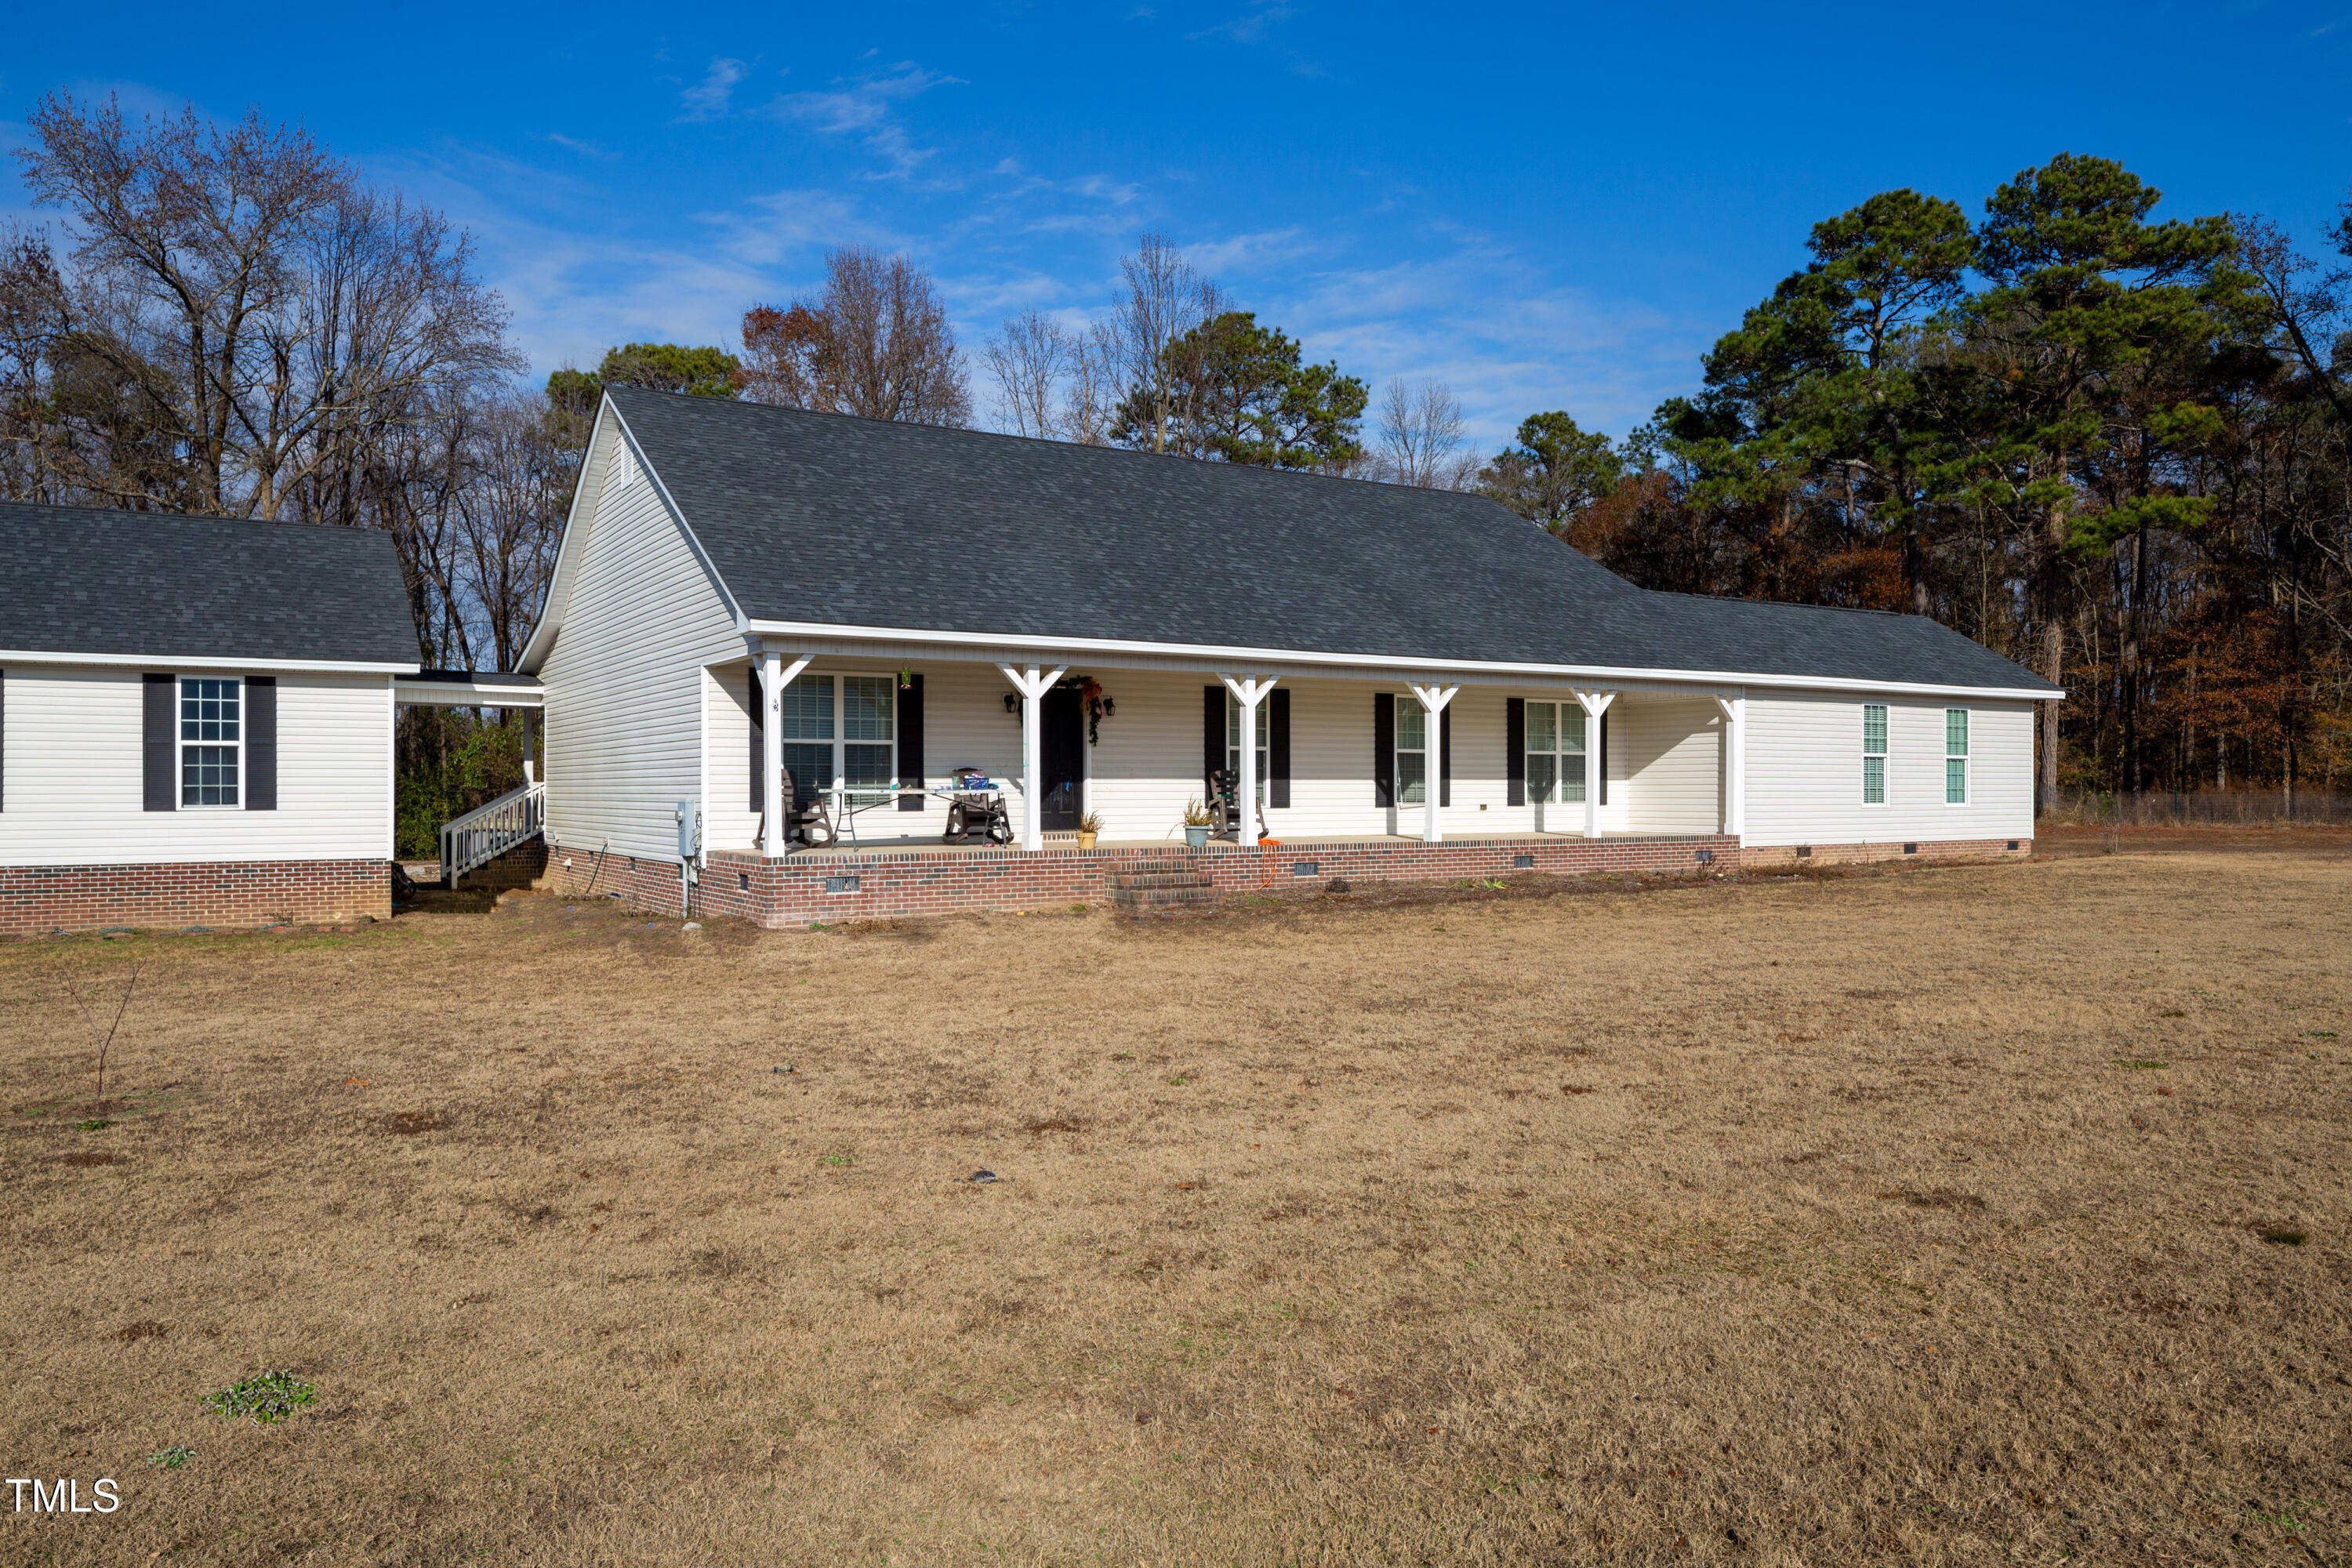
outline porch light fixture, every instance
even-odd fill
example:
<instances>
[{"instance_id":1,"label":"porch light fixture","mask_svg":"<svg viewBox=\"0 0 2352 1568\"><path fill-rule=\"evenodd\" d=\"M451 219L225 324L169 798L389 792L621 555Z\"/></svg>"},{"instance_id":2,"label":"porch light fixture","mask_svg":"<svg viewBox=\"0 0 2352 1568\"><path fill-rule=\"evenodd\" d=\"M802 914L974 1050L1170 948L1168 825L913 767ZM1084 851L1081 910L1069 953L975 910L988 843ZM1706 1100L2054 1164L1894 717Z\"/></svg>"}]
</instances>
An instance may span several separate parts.
<instances>
[{"instance_id":1,"label":"porch light fixture","mask_svg":"<svg viewBox=\"0 0 2352 1568\"><path fill-rule=\"evenodd\" d=\"M1007 691L1003 697L1003 704L1005 710L1008 714L1014 714L1018 710L1019 699L1017 694Z\"/></svg>"},{"instance_id":2,"label":"porch light fixture","mask_svg":"<svg viewBox=\"0 0 2352 1568\"><path fill-rule=\"evenodd\" d=\"M1116 710L1115 699L1106 696L1103 700L1103 716L1108 717L1115 717Z\"/></svg>"}]
</instances>

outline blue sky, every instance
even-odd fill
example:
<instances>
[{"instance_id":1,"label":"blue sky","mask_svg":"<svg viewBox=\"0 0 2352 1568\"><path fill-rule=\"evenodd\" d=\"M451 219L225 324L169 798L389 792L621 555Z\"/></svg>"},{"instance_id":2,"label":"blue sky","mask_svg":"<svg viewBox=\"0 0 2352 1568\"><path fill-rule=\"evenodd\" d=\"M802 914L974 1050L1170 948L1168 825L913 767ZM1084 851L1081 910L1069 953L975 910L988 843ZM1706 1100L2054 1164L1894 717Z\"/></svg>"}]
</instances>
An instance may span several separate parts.
<instances>
[{"instance_id":1,"label":"blue sky","mask_svg":"<svg viewBox=\"0 0 2352 1568\"><path fill-rule=\"evenodd\" d=\"M190 27L184 7L39 8L12 21L0 70L0 142L21 144L25 110L50 88L304 121L339 153L468 225L539 373L635 338L730 342L743 308L810 288L829 243L902 248L937 275L968 348L1027 306L1083 319L1108 302L1120 254L1145 227L1165 231L1244 305L1377 387L1391 375L1443 377L1464 401L1481 442L1498 442L1525 413L1557 406L1618 436L1669 395L1694 387L1703 348L1801 259L1808 226L1879 189L1908 184L1978 207L1999 181L2063 149L2118 158L2168 194L2160 214L2262 212L2314 243L2352 180L2352 10L2302 5L1687 5L1654 15L1632 7L1326 5L1308 0L1102 5L495 6L366 0L334 7L236 7L235 26ZM0 185L0 216L37 220L13 180Z\"/></svg>"}]
</instances>

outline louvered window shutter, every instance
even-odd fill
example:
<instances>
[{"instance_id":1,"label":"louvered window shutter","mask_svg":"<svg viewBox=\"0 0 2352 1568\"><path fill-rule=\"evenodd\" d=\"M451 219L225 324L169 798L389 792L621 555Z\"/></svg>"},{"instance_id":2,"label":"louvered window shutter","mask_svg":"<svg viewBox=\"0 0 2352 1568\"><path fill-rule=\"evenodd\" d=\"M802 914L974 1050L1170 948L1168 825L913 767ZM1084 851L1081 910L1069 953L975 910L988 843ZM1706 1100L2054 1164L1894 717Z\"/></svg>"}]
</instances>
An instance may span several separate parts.
<instances>
[{"instance_id":1,"label":"louvered window shutter","mask_svg":"<svg viewBox=\"0 0 2352 1568\"><path fill-rule=\"evenodd\" d=\"M910 674L909 684L898 689L897 703L898 731L898 765L899 784L908 786L924 786L926 773L924 741L924 676L919 672ZM920 795L900 795L898 804L900 812L922 812L926 807L926 797Z\"/></svg>"},{"instance_id":2,"label":"louvered window shutter","mask_svg":"<svg viewBox=\"0 0 2352 1568\"><path fill-rule=\"evenodd\" d=\"M176 679L172 674L142 674L142 809L149 811L171 811L176 808L178 795L176 731Z\"/></svg>"},{"instance_id":3,"label":"louvered window shutter","mask_svg":"<svg viewBox=\"0 0 2352 1568\"><path fill-rule=\"evenodd\" d=\"M748 691L750 705L749 809L755 815L763 813L765 806L764 756L764 722L765 708L761 673L756 666L748 672Z\"/></svg>"},{"instance_id":4,"label":"louvered window shutter","mask_svg":"<svg viewBox=\"0 0 2352 1568\"><path fill-rule=\"evenodd\" d=\"M1373 782L1376 807L1394 806L1395 697L1391 692L1374 693L1373 731Z\"/></svg>"},{"instance_id":5,"label":"louvered window shutter","mask_svg":"<svg viewBox=\"0 0 2352 1568\"><path fill-rule=\"evenodd\" d=\"M1513 806L1526 805L1526 702L1524 699L1511 698L1507 700L1507 805Z\"/></svg>"},{"instance_id":6,"label":"louvered window shutter","mask_svg":"<svg viewBox=\"0 0 2352 1568\"><path fill-rule=\"evenodd\" d=\"M1291 804L1291 769L1290 689L1278 686L1269 696L1269 778L1267 785L1268 808L1287 808Z\"/></svg>"},{"instance_id":7,"label":"louvered window shutter","mask_svg":"<svg viewBox=\"0 0 2352 1568\"><path fill-rule=\"evenodd\" d=\"M1592 764L1598 790L1598 805L1605 805L1609 803L1608 786L1607 752L1609 724L1609 712L1605 710L1600 717L1596 729Z\"/></svg>"},{"instance_id":8,"label":"louvered window shutter","mask_svg":"<svg viewBox=\"0 0 2352 1568\"><path fill-rule=\"evenodd\" d=\"M245 805L247 810L278 810L278 682L274 677L247 677L244 681Z\"/></svg>"},{"instance_id":9,"label":"louvered window shutter","mask_svg":"<svg viewBox=\"0 0 2352 1568\"><path fill-rule=\"evenodd\" d=\"M1202 798L1205 803L1208 799L1208 777L1225 767L1227 751L1226 691L1221 684L1203 687L1204 716L1203 722Z\"/></svg>"}]
</instances>

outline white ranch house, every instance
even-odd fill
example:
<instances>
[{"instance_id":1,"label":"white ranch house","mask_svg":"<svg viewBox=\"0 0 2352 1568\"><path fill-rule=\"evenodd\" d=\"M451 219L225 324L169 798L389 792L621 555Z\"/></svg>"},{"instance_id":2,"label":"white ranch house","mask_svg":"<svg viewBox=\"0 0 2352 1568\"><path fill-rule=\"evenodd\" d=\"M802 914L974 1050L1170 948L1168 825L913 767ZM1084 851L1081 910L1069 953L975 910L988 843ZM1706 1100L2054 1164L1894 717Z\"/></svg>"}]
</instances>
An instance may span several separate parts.
<instances>
[{"instance_id":1,"label":"white ranch house","mask_svg":"<svg viewBox=\"0 0 2352 1568\"><path fill-rule=\"evenodd\" d=\"M2032 847L2032 707L2056 689L1960 635L1923 618L1640 591L1485 498L621 389L602 406L545 612L521 662L546 689L545 834L563 884L770 921L1107 895L1184 847L1183 814L1223 767L1253 820L1188 863L1204 881L1260 885L1270 873L1426 876L1816 856L2024 854ZM942 846L948 775L967 767L992 776L1011 808L1012 847ZM814 796L855 832L826 847L794 842L785 817ZM1100 840L1081 852L1076 832L1091 816Z\"/></svg>"}]
</instances>

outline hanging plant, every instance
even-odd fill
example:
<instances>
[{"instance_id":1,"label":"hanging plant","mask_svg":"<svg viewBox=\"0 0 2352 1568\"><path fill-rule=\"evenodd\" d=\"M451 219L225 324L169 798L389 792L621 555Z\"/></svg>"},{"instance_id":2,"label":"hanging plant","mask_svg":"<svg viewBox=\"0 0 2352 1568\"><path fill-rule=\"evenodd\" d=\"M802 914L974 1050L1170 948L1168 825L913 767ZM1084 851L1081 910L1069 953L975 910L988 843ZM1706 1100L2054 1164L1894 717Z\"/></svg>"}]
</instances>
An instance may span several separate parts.
<instances>
[{"instance_id":1,"label":"hanging plant","mask_svg":"<svg viewBox=\"0 0 2352 1568\"><path fill-rule=\"evenodd\" d=\"M903 666L898 673L898 686L900 690L911 689L913 673L910 667Z\"/></svg>"},{"instance_id":2,"label":"hanging plant","mask_svg":"<svg viewBox=\"0 0 2352 1568\"><path fill-rule=\"evenodd\" d=\"M1105 695L1098 680L1088 675L1070 676L1059 684L1063 687L1075 689L1079 693L1087 721L1087 742L1090 746L1099 744L1099 724L1102 719L1115 716L1115 700Z\"/></svg>"}]
</instances>

